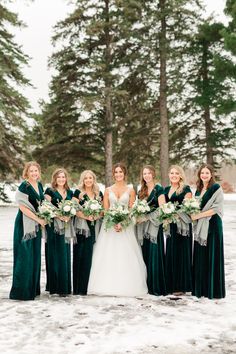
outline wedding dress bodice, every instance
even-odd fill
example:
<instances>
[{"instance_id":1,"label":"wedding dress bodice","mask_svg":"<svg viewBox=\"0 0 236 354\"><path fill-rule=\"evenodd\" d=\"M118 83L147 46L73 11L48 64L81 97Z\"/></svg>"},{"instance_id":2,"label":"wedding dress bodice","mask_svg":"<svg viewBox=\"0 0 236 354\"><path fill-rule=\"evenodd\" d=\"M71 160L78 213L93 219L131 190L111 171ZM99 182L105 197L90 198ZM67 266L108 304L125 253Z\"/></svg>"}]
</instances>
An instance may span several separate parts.
<instances>
[{"instance_id":1,"label":"wedding dress bodice","mask_svg":"<svg viewBox=\"0 0 236 354\"><path fill-rule=\"evenodd\" d=\"M127 206L129 205L130 191L128 188L118 199L114 192L110 189L109 190L109 200L110 206L113 206L117 202L123 205Z\"/></svg>"}]
</instances>

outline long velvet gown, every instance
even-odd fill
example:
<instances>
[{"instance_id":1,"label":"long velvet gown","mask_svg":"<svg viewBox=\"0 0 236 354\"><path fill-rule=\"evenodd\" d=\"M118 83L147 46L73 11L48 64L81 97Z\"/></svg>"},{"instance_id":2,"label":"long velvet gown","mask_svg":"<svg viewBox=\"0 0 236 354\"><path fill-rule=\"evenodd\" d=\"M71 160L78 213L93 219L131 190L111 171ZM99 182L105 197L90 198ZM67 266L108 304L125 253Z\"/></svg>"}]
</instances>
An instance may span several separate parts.
<instances>
[{"instance_id":1,"label":"long velvet gown","mask_svg":"<svg viewBox=\"0 0 236 354\"><path fill-rule=\"evenodd\" d=\"M143 258L147 268L147 280L148 290L149 294L158 295L166 295L166 288L165 273L164 264L165 260L164 249L164 243L163 230L162 225L159 228L157 239L157 243L154 243L149 239L144 238L142 248ZM158 198L160 195L164 194L164 190L161 186L157 184L152 191L148 197L147 201L151 208L155 209L159 207Z\"/></svg>"},{"instance_id":2,"label":"long velvet gown","mask_svg":"<svg viewBox=\"0 0 236 354\"><path fill-rule=\"evenodd\" d=\"M19 210L16 217L14 230L13 253L14 258L13 267L13 278L12 287L10 293L10 299L21 300L34 300L36 296L40 295L40 281L41 259L41 229L40 227L36 237L24 241L22 240L24 231L23 228L23 213ZM19 191L28 195L29 201L37 212L39 203L44 199L43 188L42 184L38 182L39 195L31 184L24 180L19 187Z\"/></svg>"},{"instance_id":3,"label":"long velvet gown","mask_svg":"<svg viewBox=\"0 0 236 354\"><path fill-rule=\"evenodd\" d=\"M54 222L52 222L50 226L48 225L46 226L47 234L47 241L45 245L46 264L47 280L46 290L51 294L67 295L71 293L71 251L70 244L65 242L65 235L60 235L54 232ZM59 202L63 199L59 192L51 188L47 188L44 195L49 195L51 198L51 203L57 207ZM66 200L71 200L73 196L72 190L67 190Z\"/></svg>"},{"instance_id":4,"label":"long velvet gown","mask_svg":"<svg viewBox=\"0 0 236 354\"><path fill-rule=\"evenodd\" d=\"M201 246L196 240L194 243L193 272L193 289L192 294L198 297L204 296L210 299L217 298L224 298L226 294L225 289L224 257L223 230L222 219L217 213L211 217L209 224L209 228L207 242L207 246ZM208 189L202 197L201 208L203 208L215 192L220 188L219 184L215 183ZM200 196L200 192L196 192L196 196Z\"/></svg>"},{"instance_id":5,"label":"long velvet gown","mask_svg":"<svg viewBox=\"0 0 236 354\"><path fill-rule=\"evenodd\" d=\"M87 224L90 230L90 236L86 237L85 235L78 233L76 234L77 242L73 246L73 294L78 295L86 295L87 293L88 284L90 273L92 261L93 248L95 241L95 228L96 220L93 224L91 221L87 220ZM87 194L84 194L82 200L80 200L81 207L89 198ZM78 199L80 195L81 191L76 189L74 193L74 197ZM100 191L99 196L102 202L103 195Z\"/></svg>"},{"instance_id":6,"label":"long velvet gown","mask_svg":"<svg viewBox=\"0 0 236 354\"><path fill-rule=\"evenodd\" d=\"M192 228L190 223L189 232L189 236L180 235L177 231L177 224L170 224L170 230L171 236L167 238L166 243L166 256L165 260L166 268L166 284L168 293L179 292L192 292L192 251L193 245ZM178 205L181 205L187 193L191 193L191 190L189 186L185 186L180 194L173 193L169 199L169 193L171 186L165 187L165 192L166 202L170 201L173 203L178 202Z\"/></svg>"}]
</instances>

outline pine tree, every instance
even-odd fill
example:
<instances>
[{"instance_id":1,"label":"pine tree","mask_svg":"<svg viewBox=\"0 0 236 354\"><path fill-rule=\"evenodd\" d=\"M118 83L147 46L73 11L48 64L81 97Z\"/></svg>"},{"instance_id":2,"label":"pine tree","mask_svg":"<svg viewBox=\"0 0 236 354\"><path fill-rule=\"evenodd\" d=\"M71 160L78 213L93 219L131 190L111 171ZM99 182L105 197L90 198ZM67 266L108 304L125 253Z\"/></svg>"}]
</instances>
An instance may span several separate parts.
<instances>
[{"instance_id":1,"label":"pine tree","mask_svg":"<svg viewBox=\"0 0 236 354\"><path fill-rule=\"evenodd\" d=\"M25 119L29 104L26 98L20 93L20 89L29 83L22 72L22 66L28 64L28 58L22 51L19 45L15 44L14 37L10 31L10 27L20 27L22 24L15 13L9 11L5 5L5 1L0 1L0 177L5 178L18 173L19 169L22 165L23 141L25 126L26 128Z\"/></svg>"}]
</instances>

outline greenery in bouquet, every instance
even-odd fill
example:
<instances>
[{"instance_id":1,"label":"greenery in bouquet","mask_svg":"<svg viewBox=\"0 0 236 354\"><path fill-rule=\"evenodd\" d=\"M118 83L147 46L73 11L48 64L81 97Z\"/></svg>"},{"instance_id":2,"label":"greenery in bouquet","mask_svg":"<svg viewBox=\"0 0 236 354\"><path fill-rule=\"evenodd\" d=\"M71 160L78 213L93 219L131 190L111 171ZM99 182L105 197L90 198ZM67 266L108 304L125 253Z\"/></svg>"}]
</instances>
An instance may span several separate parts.
<instances>
[{"instance_id":1,"label":"greenery in bouquet","mask_svg":"<svg viewBox=\"0 0 236 354\"><path fill-rule=\"evenodd\" d=\"M188 198L184 199L184 200L180 208L179 207L179 211L185 213L189 215L196 214L200 212L200 207L201 199L196 197L191 197L193 198Z\"/></svg>"},{"instance_id":2,"label":"greenery in bouquet","mask_svg":"<svg viewBox=\"0 0 236 354\"><path fill-rule=\"evenodd\" d=\"M167 231L168 227L168 225L172 223L176 223L178 218L177 211L177 207L178 203L177 203L167 202L169 203L162 204L158 209L158 214L159 212L158 219L163 225L164 232L165 231Z\"/></svg>"},{"instance_id":3,"label":"greenery in bouquet","mask_svg":"<svg viewBox=\"0 0 236 354\"><path fill-rule=\"evenodd\" d=\"M56 212L57 208L50 202L46 200L43 200L39 206L38 209L37 216L42 219L44 220L50 225L53 219L56 215Z\"/></svg>"},{"instance_id":4,"label":"greenery in bouquet","mask_svg":"<svg viewBox=\"0 0 236 354\"><path fill-rule=\"evenodd\" d=\"M148 203L145 199L141 200L140 199L136 199L131 209L130 214L131 219L134 219L134 223L135 221L136 223L137 219L141 218L145 216L145 214L149 213L151 210L151 209Z\"/></svg>"},{"instance_id":5,"label":"greenery in bouquet","mask_svg":"<svg viewBox=\"0 0 236 354\"><path fill-rule=\"evenodd\" d=\"M128 208L125 206L117 202L109 209L105 211L104 219L105 223L105 229L107 230L111 228L114 228L115 225L120 224L122 228L126 228L130 223L131 221Z\"/></svg>"},{"instance_id":6,"label":"greenery in bouquet","mask_svg":"<svg viewBox=\"0 0 236 354\"><path fill-rule=\"evenodd\" d=\"M92 200L88 200L83 204L83 208L82 211L85 216L89 216L96 217L100 216L101 212L103 212L104 209L103 206L99 200L95 199L90 199Z\"/></svg>"}]
</instances>

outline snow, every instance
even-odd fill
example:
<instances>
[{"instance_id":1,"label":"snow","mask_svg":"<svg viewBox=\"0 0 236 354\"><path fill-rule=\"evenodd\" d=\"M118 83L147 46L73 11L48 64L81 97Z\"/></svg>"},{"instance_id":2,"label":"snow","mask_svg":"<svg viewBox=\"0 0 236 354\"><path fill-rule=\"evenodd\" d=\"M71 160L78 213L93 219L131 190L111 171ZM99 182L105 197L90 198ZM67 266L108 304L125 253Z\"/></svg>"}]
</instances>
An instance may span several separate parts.
<instances>
[{"instance_id":1,"label":"snow","mask_svg":"<svg viewBox=\"0 0 236 354\"><path fill-rule=\"evenodd\" d=\"M201 352L205 354L210 353L236 353L236 239L235 235L236 227L235 215L236 201L235 194L229 198L225 198L225 207L224 226L225 248L226 286L227 295L225 299L217 300L199 299L188 294L177 300L173 300L171 296L159 297L148 295L143 298L106 297L86 296L71 296L66 298L62 298L55 295L50 296L44 291L45 285L45 272L44 255L42 259L42 294L34 301L21 302L7 299L11 285L12 267L12 239L14 220L18 208L10 207L0 207L1 236L0 252L0 352L6 354L38 354L105 353L114 354L125 353L192 354Z\"/></svg>"}]
</instances>

